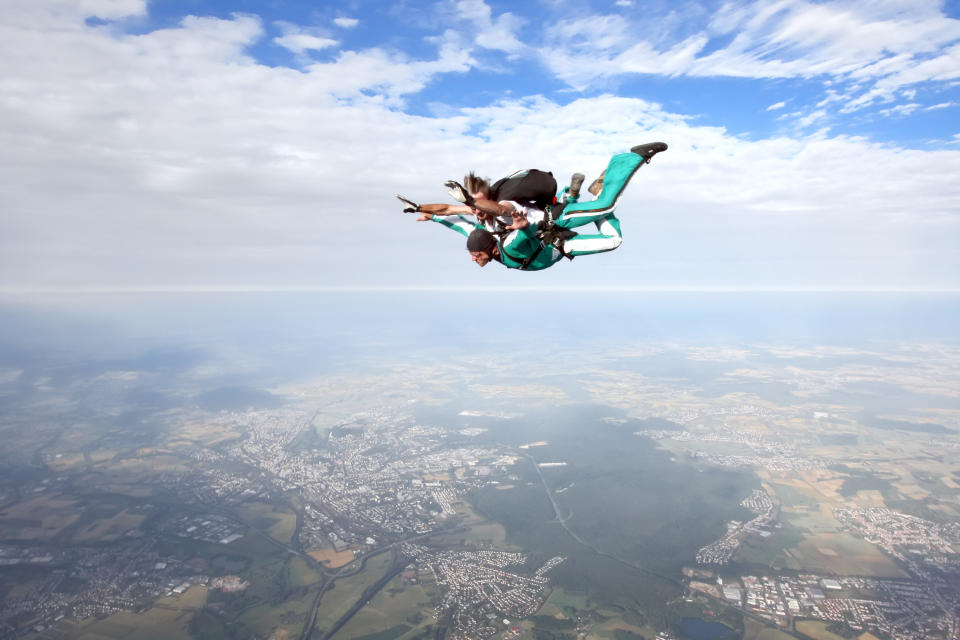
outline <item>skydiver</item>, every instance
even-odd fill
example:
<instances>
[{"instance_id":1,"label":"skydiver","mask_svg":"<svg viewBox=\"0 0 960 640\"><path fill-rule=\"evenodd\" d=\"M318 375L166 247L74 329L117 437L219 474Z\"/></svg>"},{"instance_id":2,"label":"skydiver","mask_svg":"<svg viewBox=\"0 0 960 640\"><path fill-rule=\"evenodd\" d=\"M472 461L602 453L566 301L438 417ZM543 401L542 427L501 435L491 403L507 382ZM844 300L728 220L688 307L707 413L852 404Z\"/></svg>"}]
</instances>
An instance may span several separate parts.
<instances>
[{"instance_id":1,"label":"skydiver","mask_svg":"<svg viewBox=\"0 0 960 640\"><path fill-rule=\"evenodd\" d=\"M598 197L590 202L578 202L577 197L582 176L572 181L566 201L559 204L560 212L554 219L546 215L546 225L531 224L531 218L537 218L537 211L513 201L493 201L483 189L473 190L477 185L469 175L465 181L469 188L449 181L450 193L464 205L420 205L401 198L409 206L403 211L420 213L419 221L433 220L467 236L467 248L473 261L481 268L492 261L500 262L509 268L525 270L540 270L551 266L562 258L611 251L620 246L622 239L619 220L613 214L623 191L637 169L667 147L665 143L655 142L633 147L630 152L613 155L605 170L589 190ZM597 233L585 234L571 231L590 222L594 223ZM496 221L511 218L511 224L502 224L502 230L496 230ZM478 222L467 219L466 215L476 215ZM537 232L540 226L545 226L539 238Z\"/></svg>"}]
</instances>

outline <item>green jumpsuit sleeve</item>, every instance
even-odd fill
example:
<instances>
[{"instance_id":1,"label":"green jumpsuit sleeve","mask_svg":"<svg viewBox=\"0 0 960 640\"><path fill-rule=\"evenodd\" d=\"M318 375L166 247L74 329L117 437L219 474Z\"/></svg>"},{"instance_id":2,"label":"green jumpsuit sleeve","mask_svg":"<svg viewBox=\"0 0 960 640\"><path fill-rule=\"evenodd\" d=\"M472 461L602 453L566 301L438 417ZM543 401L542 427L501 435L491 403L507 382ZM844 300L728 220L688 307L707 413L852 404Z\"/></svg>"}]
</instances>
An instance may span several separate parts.
<instances>
[{"instance_id":1,"label":"green jumpsuit sleeve","mask_svg":"<svg viewBox=\"0 0 960 640\"><path fill-rule=\"evenodd\" d=\"M481 225L461 215L453 216L434 216L431 220L457 231L465 236L469 236L472 231L479 228L483 228Z\"/></svg>"}]
</instances>

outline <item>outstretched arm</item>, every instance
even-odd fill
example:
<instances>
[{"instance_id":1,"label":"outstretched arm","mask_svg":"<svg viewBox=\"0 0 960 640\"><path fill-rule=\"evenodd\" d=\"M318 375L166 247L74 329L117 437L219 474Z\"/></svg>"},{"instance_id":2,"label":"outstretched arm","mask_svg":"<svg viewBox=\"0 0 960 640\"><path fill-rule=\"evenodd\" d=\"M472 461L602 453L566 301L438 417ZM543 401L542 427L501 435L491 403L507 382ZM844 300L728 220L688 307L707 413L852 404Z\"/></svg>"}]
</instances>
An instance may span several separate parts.
<instances>
[{"instance_id":1,"label":"outstretched arm","mask_svg":"<svg viewBox=\"0 0 960 640\"><path fill-rule=\"evenodd\" d=\"M416 211L422 214L426 213L437 216L464 215L477 215L481 220L488 217L509 217L515 209L511 205L482 198L476 198L472 207L461 203L457 205L439 203L421 204Z\"/></svg>"},{"instance_id":2,"label":"outstretched arm","mask_svg":"<svg viewBox=\"0 0 960 640\"><path fill-rule=\"evenodd\" d=\"M418 211L422 214L427 214L439 216L462 215L470 215L474 213L473 209L466 205L454 205L438 203L434 204L421 204Z\"/></svg>"},{"instance_id":3,"label":"outstretched arm","mask_svg":"<svg viewBox=\"0 0 960 640\"><path fill-rule=\"evenodd\" d=\"M446 185L455 185L458 189L450 191L465 204L454 205L439 203L419 204L399 195L395 196L406 206L403 211L409 213L414 212L429 216L476 215L480 221L490 221L498 217L506 217L512 215L515 210L514 206L508 202L501 203L486 198L479 194L466 194L464 188L457 183L451 181Z\"/></svg>"}]
</instances>

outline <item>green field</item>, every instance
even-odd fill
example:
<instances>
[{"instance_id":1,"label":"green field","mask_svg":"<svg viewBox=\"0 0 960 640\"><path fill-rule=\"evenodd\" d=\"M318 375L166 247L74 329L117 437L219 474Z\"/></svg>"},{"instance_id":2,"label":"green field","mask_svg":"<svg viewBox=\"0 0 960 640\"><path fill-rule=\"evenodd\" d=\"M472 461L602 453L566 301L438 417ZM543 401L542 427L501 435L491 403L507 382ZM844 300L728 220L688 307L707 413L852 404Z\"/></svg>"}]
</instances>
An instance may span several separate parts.
<instances>
[{"instance_id":1,"label":"green field","mask_svg":"<svg viewBox=\"0 0 960 640\"><path fill-rule=\"evenodd\" d=\"M389 640L406 636L415 636L435 621L428 591L422 585L405 585L403 579L398 576L391 581L332 638L336 640L344 640L364 638L368 640Z\"/></svg>"},{"instance_id":2,"label":"green field","mask_svg":"<svg viewBox=\"0 0 960 640\"><path fill-rule=\"evenodd\" d=\"M586 592L580 592L559 588L555 588L550 595L545 606L551 605L561 612L565 610L573 609L583 611L589 608L587 596Z\"/></svg>"},{"instance_id":3,"label":"green field","mask_svg":"<svg viewBox=\"0 0 960 640\"><path fill-rule=\"evenodd\" d=\"M247 634L265 638L278 630L298 636L309 614L316 594L322 583L322 575L300 556L295 556L271 543L262 536L252 532L230 545L224 545L176 539L169 540L161 547L164 551L182 559L205 558L211 562L210 569L212 573L236 574L248 582L250 587L239 593L210 592L209 604L221 612L220 617L235 624ZM208 616L197 619L196 628L209 629L217 627L217 621Z\"/></svg>"},{"instance_id":4,"label":"green field","mask_svg":"<svg viewBox=\"0 0 960 640\"><path fill-rule=\"evenodd\" d=\"M367 559L364 569L357 574L352 576L337 578L333 587L326 592L321 602L313 634L313 638L321 638L337 623L362 596L365 590L373 585L386 574L392 563L392 554L385 552Z\"/></svg>"},{"instance_id":5,"label":"green field","mask_svg":"<svg viewBox=\"0 0 960 640\"><path fill-rule=\"evenodd\" d=\"M815 509L818 505L817 501L794 487L788 485L782 484L771 483L771 487L774 491L777 498L784 509Z\"/></svg>"},{"instance_id":6,"label":"green field","mask_svg":"<svg viewBox=\"0 0 960 640\"><path fill-rule=\"evenodd\" d=\"M239 518L252 527L269 535L281 543L289 544L295 532L296 526L296 513L289 509L259 502L250 502L242 504L237 507L237 514Z\"/></svg>"},{"instance_id":7,"label":"green field","mask_svg":"<svg viewBox=\"0 0 960 640\"><path fill-rule=\"evenodd\" d=\"M302 589L292 594L280 602L259 604L245 611L239 618L244 627L254 633L256 637L268 637L272 634L285 635L295 638L299 636L311 612L317 589Z\"/></svg>"},{"instance_id":8,"label":"green field","mask_svg":"<svg viewBox=\"0 0 960 640\"><path fill-rule=\"evenodd\" d=\"M745 628L743 640L793 640L794 636L774 628L769 627L762 623L745 617Z\"/></svg>"},{"instance_id":9,"label":"green field","mask_svg":"<svg viewBox=\"0 0 960 640\"><path fill-rule=\"evenodd\" d=\"M787 568L820 573L843 575L861 575L879 577L903 578L910 577L876 546L846 533L839 533L830 535L824 534L807 538L791 550Z\"/></svg>"},{"instance_id":10,"label":"green field","mask_svg":"<svg viewBox=\"0 0 960 640\"><path fill-rule=\"evenodd\" d=\"M763 539L755 537L747 538L742 544L736 556L737 562L746 565L758 565L764 567L781 568L786 567L789 561L785 551L801 543L805 539L802 531L788 523L784 523L782 527L773 531L770 537Z\"/></svg>"},{"instance_id":11,"label":"green field","mask_svg":"<svg viewBox=\"0 0 960 640\"><path fill-rule=\"evenodd\" d=\"M816 640L849 640L841 636L833 633L827 630L828 623L820 621L810 620L801 620L796 622L795 626L797 631Z\"/></svg>"},{"instance_id":12,"label":"green field","mask_svg":"<svg viewBox=\"0 0 960 640\"><path fill-rule=\"evenodd\" d=\"M309 562L301 557L295 556L290 558L287 564L287 584L292 588L312 586L323 580L322 576L313 563Z\"/></svg>"}]
</instances>

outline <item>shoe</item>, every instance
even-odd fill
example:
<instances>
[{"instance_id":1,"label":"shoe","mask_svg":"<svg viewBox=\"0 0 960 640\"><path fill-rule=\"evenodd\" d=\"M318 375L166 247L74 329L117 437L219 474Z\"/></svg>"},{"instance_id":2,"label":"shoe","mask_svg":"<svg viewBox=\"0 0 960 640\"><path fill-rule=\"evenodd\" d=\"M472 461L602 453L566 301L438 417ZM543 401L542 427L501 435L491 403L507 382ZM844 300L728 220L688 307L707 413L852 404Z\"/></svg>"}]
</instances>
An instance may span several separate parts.
<instances>
[{"instance_id":1,"label":"shoe","mask_svg":"<svg viewBox=\"0 0 960 640\"><path fill-rule=\"evenodd\" d=\"M584 174L580 173L574 173L571 178L570 183L568 195L572 198L578 198L580 193L581 186L585 178Z\"/></svg>"},{"instance_id":2,"label":"shoe","mask_svg":"<svg viewBox=\"0 0 960 640\"><path fill-rule=\"evenodd\" d=\"M646 162L649 162L653 156L660 152L667 150L668 145L662 142L653 142L635 146L630 149L631 152L641 156L645 159Z\"/></svg>"},{"instance_id":3,"label":"shoe","mask_svg":"<svg viewBox=\"0 0 960 640\"><path fill-rule=\"evenodd\" d=\"M605 170L596 180L592 182L590 186L588 187L588 191L595 196L599 196L599 195L602 190L605 174Z\"/></svg>"}]
</instances>

